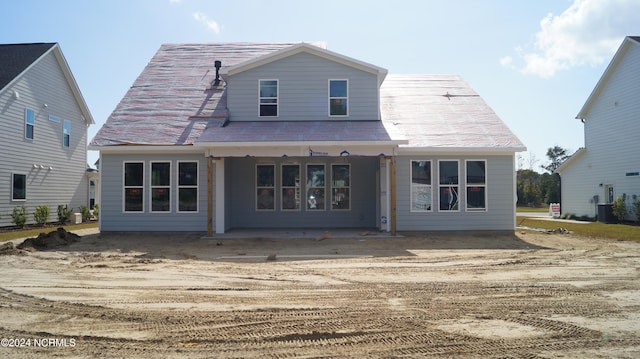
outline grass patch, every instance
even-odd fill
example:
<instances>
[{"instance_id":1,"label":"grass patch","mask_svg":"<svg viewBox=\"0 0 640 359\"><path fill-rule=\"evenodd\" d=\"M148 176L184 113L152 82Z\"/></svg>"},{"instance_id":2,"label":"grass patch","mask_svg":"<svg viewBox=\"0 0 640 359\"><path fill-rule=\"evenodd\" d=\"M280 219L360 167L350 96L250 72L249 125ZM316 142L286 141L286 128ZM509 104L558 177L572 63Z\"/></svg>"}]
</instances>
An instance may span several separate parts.
<instances>
[{"instance_id":1,"label":"grass patch","mask_svg":"<svg viewBox=\"0 0 640 359\"><path fill-rule=\"evenodd\" d=\"M538 228L554 230L560 227L565 228L571 231L576 235L593 238L599 238L617 240L630 240L640 242L640 226L629 225L625 224L607 224L599 222L590 222L586 224L579 223L561 222L542 220L538 220L531 217L517 216L517 224L520 225L533 228Z\"/></svg>"},{"instance_id":2,"label":"grass patch","mask_svg":"<svg viewBox=\"0 0 640 359\"><path fill-rule=\"evenodd\" d=\"M0 242L5 241L21 238L37 237L41 233L47 233L55 230L61 226L58 225L47 225L47 226L36 228L31 228L23 230L12 230L8 231L0 232ZM74 230L92 228L98 228L98 222L89 222L75 225L66 225L62 226L65 230L69 232L73 232Z\"/></svg>"},{"instance_id":3,"label":"grass patch","mask_svg":"<svg viewBox=\"0 0 640 359\"><path fill-rule=\"evenodd\" d=\"M516 212L528 212L545 213L549 212L549 207L522 207L518 206L516 209Z\"/></svg>"}]
</instances>

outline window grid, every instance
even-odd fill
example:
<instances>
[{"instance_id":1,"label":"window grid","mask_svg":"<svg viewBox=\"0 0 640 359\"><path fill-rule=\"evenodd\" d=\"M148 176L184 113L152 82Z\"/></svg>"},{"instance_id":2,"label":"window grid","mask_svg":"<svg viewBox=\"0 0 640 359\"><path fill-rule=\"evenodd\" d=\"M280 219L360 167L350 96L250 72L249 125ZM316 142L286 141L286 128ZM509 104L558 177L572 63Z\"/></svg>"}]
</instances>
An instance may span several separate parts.
<instances>
[{"instance_id":1,"label":"window grid","mask_svg":"<svg viewBox=\"0 0 640 359\"><path fill-rule=\"evenodd\" d=\"M171 212L171 197L170 193L171 183L171 162L151 162L151 205L150 212Z\"/></svg>"},{"instance_id":2,"label":"window grid","mask_svg":"<svg viewBox=\"0 0 640 359\"><path fill-rule=\"evenodd\" d=\"M281 182L282 180L281 188L282 192L281 203L281 207L283 211L298 211L301 209L300 202L301 191L300 184L300 164L282 164L281 169Z\"/></svg>"},{"instance_id":3,"label":"window grid","mask_svg":"<svg viewBox=\"0 0 640 359\"><path fill-rule=\"evenodd\" d=\"M438 162L439 182L439 211L444 212L455 212L459 211L459 160L441 160Z\"/></svg>"},{"instance_id":4,"label":"window grid","mask_svg":"<svg viewBox=\"0 0 640 359\"><path fill-rule=\"evenodd\" d=\"M67 120L63 120L63 147L70 147L70 136L71 126L71 122Z\"/></svg>"},{"instance_id":5,"label":"window grid","mask_svg":"<svg viewBox=\"0 0 640 359\"><path fill-rule=\"evenodd\" d=\"M306 169L306 178L307 184L306 189L307 193L306 200L306 209L312 211L321 210L325 210L325 164L307 164Z\"/></svg>"},{"instance_id":6,"label":"window grid","mask_svg":"<svg viewBox=\"0 0 640 359\"><path fill-rule=\"evenodd\" d=\"M199 198L198 161L178 161L177 168L178 174L177 207L177 213L198 213L199 209Z\"/></svg>"},{"instance_id":7,"label":"window grid","mask_svg":"<svg viewBox=\"0 0 640 359\"><path fill-rule=\"evenodd\" d=\"M411 160L411 179L410 188L411 192L410 201L410 212L432 212L432 194L433 190L432 185L432 171L431 169L432 161Z\"/></svg>"},{"instance_id":8,"label":"window grid","mask_svg":"<svg viewBox=\"0 0 640 359\"><path fill-rule=\"evenodd\" d=\"M256 167L256 210L261 211L275 211L275 164L258 164Z\"/></svg>"},{"instance_id":9,"label":"window grid","mask_svg":"<svg viewBox=\"0 0 640 359\"><path fill-rule=\"evenodd\" d=\"M329 117L344 117L348 116L348 79L330 79L328 93L329 91Z\"/></svg>"},{"instance_id":10,"label":"window grid","mask_svg":"<svg viewBox=\"0 0 640 359\"><path fill-rule=\"evenodd\" d=\"M279 113L279 80L275 79L269 79L267 80L259 80L259 112L258 110L259 117L278 117Z\"/></svg>"},{"instance_id":11,"label":"window grid","mask_svg":"<svg viewBox=\"0 0 640 359\"><path fill-rule=\"evenodd\" d=\"M25 139L29 139L33 140L34 138L35 126L35 113L32 109L26 108L25 111Z\"/></svg>"},{"instance_id":12,"label":"window grid","mask_svg":"<svg viewBox=\"0 0 640 359\"><path fill-rule=\"evenodd\" d=\"M144 162L135 162L124 162L123 167L123 212L127 213L131 212L136 213L140 213L144 212L143 201L144 203Z\"/></svg>"},{"instance_id":13,"label":"window grid","mask_svg":"<svg viewBox=\"0 0 640 359\"><path fill-rule=\"evenodd\" d=\"M332 179L331 183L332 187L332 210L342 210L347 211L351 210L350 205L350 194L351 184L350 175L351 173L350 168L350 164L331 164L331 170Z\"/></svg>"},{"instance_id":14,"label":"window grid","mask_svg":"<svg viewBox=\"0 0 640 359\"><path fill-rule=\"evenodd\" d=\"M486 189L487 185L486 180L486 160L465 160L466 188L466 203L465 210L472 212L482 212L487 211L487 193Z\"/></svg>"}]
</instances>

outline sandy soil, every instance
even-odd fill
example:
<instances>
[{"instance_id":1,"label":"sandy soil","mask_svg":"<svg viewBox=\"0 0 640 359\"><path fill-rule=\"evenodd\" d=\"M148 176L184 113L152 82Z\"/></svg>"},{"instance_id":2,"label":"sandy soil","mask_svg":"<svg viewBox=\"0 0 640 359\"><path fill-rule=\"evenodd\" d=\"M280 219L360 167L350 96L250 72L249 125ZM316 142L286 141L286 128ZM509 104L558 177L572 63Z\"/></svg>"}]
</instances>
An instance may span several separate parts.
<instances>
[{"instance_id":1,"label":"sandy soil","mask_svg":"<svg viewBox=\"0 0 640 359\"><path fill-rule=\"evenodd\" d=\"M46 251L29 250L0 256L0 339L0 358L70 357L75 358L106 357L134 358L363 357L594 358L640 358L640 243L579 238L570 234L517 233L513 235L478 234L404 233L402 238L329 238L324 240L269 238L211 240L192 235L125 236L110 234L84 236L76 243Z\"/></svg>"}]
</instances>

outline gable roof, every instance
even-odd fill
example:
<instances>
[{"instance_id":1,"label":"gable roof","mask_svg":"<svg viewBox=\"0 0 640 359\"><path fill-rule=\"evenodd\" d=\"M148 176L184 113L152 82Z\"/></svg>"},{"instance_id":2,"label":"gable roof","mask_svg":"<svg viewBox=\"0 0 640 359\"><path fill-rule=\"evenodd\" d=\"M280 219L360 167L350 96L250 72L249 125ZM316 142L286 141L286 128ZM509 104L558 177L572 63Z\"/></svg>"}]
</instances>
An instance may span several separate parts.
<instances>
[{"instance_id":1,"label":"gable roof","mask_svg":"<svg viewBox=\"0 0 640 359\"><path fill-rule=\"evenodd\" d=\"M355 59L339 54L309 43L298 43L298 44L273 52L257 58L252 59L226 69L222 75L233 75L245 71L300 53L306 53L321 57L348 66L377 75L378 79L378 86L383 82L385 77L388 72L386 69Z\"/></svg>"},{"instance_id":2,"label":"gable roof","mask_svg":"<svg viewBox=\"0 0 640 359\"><path fill-rule=\"evenodd\" d=\"M48 53L52 52L59 64L75 98L82 112L87 124L94 124L93 118L90 112L66 61L57 43L28 43L26 44L0 44L0 92L19 79L21 75L27 71Z\"/></svg>"},{"instance_id":3,"label":"gable roof","mask_svg":"<svg viewBox=\"0 0 640 359\"><path fill-rule=\"evenodd\" d=\"M585 119L591 107L608 81L611 76L616 70L619 64L630 46L636 46L640 45L640 36L627 36L625 38L613 57L606 69L589 96L582 108L576 116L576 119Z\"/></svg>"},{"instance_id":4,"label":"gable roof","mask_svg":"<svg viewBox=\"0 0 640 359\"><path fill-rule=\"evenodd\" d=\"M458 75L388 75L380 89L380 108L382 121L280 121L228 121L225 86L211 86L215 78L214 60L222 61L223 69L241 70L265 61L272 61L282 55L291 56L291 49L308 49L314 45L283 43L272 44L249 43L220 43L216 44L164 44L156 53L91 142L90 149L121 145L161 145L220 146L299 145L310 141L330 143L345 141L361 144L394 144L407 151L458 151L481 150L491 152L517 152L527 149L476 92ZM378 71L378 67L371 67L370 71Z\"/></svg>"},{"instance_id":5,"label":"gable roof","mask_svg":"<svg viewBox=\"0 0 640 359\"><path fill-rule=\"evenodd\" d=\"M394 131L408 140L408 144L399 145L401 151L447 151L451 152L475 150L490 152L512 152L525 151L526 147L522 143L477 93L459 75L400 75L390 74L380 89L381 115L385 127Z\"/></svg>"},{"instance_id":6,"label":"gable roof","mask_svg":"<svg viewBox=\"0 0 640 359\"><path fill-rule=\"evenodd\" d=\"M213 44L163 44L146 66L91 142L89 146L135 145L193 145L211 120L227 120L228 115L226 107L226 91L224 87L213 86L215 75L214 60L222 61L223 69L278 50L294 45L294 43L215 43Z\"/></svg>"}]
</instances>

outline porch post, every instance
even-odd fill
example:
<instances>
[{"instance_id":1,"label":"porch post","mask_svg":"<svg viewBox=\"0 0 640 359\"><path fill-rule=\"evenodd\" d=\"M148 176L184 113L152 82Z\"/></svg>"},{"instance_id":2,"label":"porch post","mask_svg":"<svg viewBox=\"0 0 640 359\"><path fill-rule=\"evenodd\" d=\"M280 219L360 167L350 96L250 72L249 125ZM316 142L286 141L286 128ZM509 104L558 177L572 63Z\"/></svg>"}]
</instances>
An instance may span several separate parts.
<instances>
[{"instance_id":1,"label":"porch post","mask_svg":"<svg viewBox=\"0 0 640 359\"><path fill-rule=\"evenodd\" d=\"M213 232L213 173L212 175L213 169L213 159L211 156L207 156L207 236L212 236Z\"/></svg>"},{"instance_id":2,"label":"porch post","mask_svg":"<svg viewBox=\"0 0 640 359\"><path fill-rule=\"evenodd\" d=\"M215 229L216 233L220 234L225 233L225 166L225 162L224 158L217 158L215 162L215 174L216 172L215 181L215 219L216 217Z\"/></svg>"},{"instance_id":3,"label":"porch post","mask_svg":"<svg viewBox=\"0 0 640 359\"><path fill-rule=\"evenodd\" d=\"M390 185L391 217L391 234L395 236L396 234L396 194L396 158L394 155L391 159L391 176Z\"/></svg>"}]
</instances>

